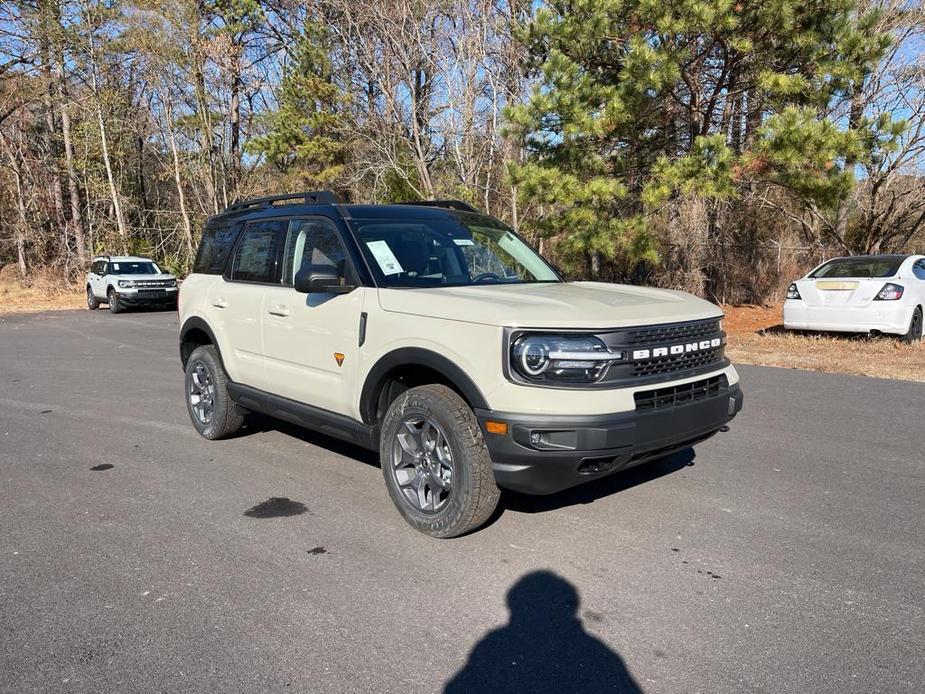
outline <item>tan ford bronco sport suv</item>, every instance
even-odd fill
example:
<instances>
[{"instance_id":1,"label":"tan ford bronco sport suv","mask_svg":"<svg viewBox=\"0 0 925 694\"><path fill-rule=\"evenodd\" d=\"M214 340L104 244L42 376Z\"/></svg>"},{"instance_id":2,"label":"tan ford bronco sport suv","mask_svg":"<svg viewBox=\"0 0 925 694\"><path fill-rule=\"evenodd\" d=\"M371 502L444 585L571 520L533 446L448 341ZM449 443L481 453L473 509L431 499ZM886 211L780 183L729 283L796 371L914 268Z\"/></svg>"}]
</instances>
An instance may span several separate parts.
<instances>
[{"instance_id":1,"label":"tan ford bronco sport suv","mask_svg":"<svg viewBox=\"0 0 925 694\"><path fill-rule=\"evenodd\" d=\"M261 412L378 451L387 490L402 515L415 529L436 537L454 537L478 527L490 517L499 499L499 486L530 494L553 493L686 448L718 432L742 407L737 373L725 357L721 310L713 304L680 292L592 282L568 282L512 230L466 204L456 201L385 205L345 205L321 191L238 202L207 222L195 267L180 289L180 347L188 409L195 428L207 439L224 438L239 428L246 411Z\"/></svg>"}]
</instances>

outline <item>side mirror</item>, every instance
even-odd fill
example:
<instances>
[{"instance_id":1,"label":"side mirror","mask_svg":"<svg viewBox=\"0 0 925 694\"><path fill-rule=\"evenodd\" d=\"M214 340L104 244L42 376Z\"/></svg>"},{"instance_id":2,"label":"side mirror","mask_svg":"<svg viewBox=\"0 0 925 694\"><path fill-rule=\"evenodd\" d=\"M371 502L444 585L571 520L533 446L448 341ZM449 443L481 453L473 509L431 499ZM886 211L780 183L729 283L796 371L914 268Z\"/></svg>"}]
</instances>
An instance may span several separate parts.
<instances>
[{"instance_id":1,"label":"side mirror","mask_svg":"<svg viewBox=\"0 0 925 694\"><path fill-rule=\"evenodd\" d=\"M308 294L317 293L340 294L347 294L356 288L351 285L339 285L339 276L335 268L330 265L315 265L309 264L301 267L294 279L294 289L298 292Z\"/></svg>"}]
</instances>

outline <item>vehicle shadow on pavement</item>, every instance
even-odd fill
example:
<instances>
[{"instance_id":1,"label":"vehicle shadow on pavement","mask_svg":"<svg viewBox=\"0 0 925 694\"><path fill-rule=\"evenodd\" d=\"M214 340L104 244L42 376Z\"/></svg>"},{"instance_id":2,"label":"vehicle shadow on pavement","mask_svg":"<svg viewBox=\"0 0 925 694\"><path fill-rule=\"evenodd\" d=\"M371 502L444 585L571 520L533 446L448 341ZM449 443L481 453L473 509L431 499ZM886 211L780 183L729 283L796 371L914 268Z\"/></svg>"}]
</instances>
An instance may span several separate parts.
<instances>
[{"instance_id":1,"label":"vehicle shadow on pavement","mask_svg":"<svg viewBox=\"0 0 925 694\"><path fill-rule=\"evenodd\" d=\"M592 503L601 498L617 493L693 466L696 455L694 448L690 447L661 459L645 463L621 472L617 472L597 480L590 480L586 483L558 493L546 496L532 496L504 490L499 506L507 510L526 513L541 513L569 506Z\"/></svg>"},{"instance_id":2,"label":"vehicle shadow on pavement","mask_svg":"<svg viewBox=\"0 0 925 694\"><path fill-rule=\"evenodd\" d=\"M506 600L510 613L508 624L485 635L473 648L464 667L445 684L444 694L459 694L476 692L535 693L606 692L622 694L641 694L642 690L628 671L621 657L600 640L586 632L578 614L580 600L578 591L570 582L550 571L537 571L522 576L509 591Z\"/></svg>"},{"instance_id":3,"label":"vehicle shadow on pavement","mask_svg":"<svg viewBox=\"0 0 925 694\"><path fill-rule=\"evenodd\" d=\"M364 463L373 467L379 467L379 453L354 444L280 420L255 413L248 413L244 426L237 435L246 436L259 432L270 431L276 431L336 454L351 458Z\"/></svg>"}]
</instances>

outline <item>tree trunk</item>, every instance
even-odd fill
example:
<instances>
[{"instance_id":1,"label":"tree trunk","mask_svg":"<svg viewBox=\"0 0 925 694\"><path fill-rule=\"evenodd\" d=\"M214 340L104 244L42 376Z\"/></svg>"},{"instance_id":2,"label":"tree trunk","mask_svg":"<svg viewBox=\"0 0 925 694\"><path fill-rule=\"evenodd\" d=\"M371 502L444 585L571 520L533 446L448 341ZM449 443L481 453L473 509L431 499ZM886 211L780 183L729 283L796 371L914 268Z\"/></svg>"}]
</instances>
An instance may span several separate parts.
<instances>
[{"instance_id":1,"label":"tree trunk","mask_svg":"<svg viewBox=\"0 0 925 694\"><path fill-rule=\"evenodd\" d=\"M168 140L172 155L174 172L174 177L184 230L184 239L186 243L189 262L191 262L194 254L191 221L186 206L185 192L183 188L179 156L175 138L172 106L169 96L165 100L165 113L167 120Z\"/></svg>"},{"instance_id":2,"label":"tree trunk","mask_svg":"<svg viewBox=\"0 0 925 694\"><path fill-rule=\"evenodd\" d=\"M835 212L835 218L833 228L834 236L844 245L850 245L846 239L850 197L838 201ZM862 90L863 86L863 80L861 85L856 85L852 90L852 94L848 125L848 129L856 129L859 125L863 115L864 107ZM850 172L855 166L858 158L848 155L845 162L845 170ZM871 248L869 237L866 241L869 249ZM867 252L878 252L875 250L868 250Z\"/></svg>"},{"instance_id":3,"label":"tree trunk","mask_svg":"<svg viewBox=\"0 0 925 694\"><path fill-rule=\"evenodd\" d=\"M236 47L237 52L232 64L230 111L230 144L229 185L232 200L237 197L237 193L240 164L240 141L241 119L240 96L241 87L240 48Z\"/></svg>"},{"instance_id":4,"label":"tree trunk","mask_svg":"<svg viewBox=\"0 0 925 694\"><path fill-rule=\"evenodd\" d=\"M92 93L95 101L97 119L100 135L101 152L106 173L114 214L116 218L118 232L120 239L121 252L128 253L128 233L119 192L116 185L109 149L107 131L104 117L97 73L96 52L96 44L88 0L84 0L83 6L86 24L89 29L88 38L88 53Z\"/></svg>"},{"instance_id":5,"label":"tree trunk","mask_svg":"<svg viewBox=\"0 0 925 694\"><path fill-rule=\"evenodd\" d=\"M40 69L45 81L42 95L45 126L43 137L47 155L47 165L51 173L51 190L54 207L55 220L58 226L58 231L67 246L67 221L64 209L63 193L59 165L59 151L57 119L55 113L55 80L52 74L56 41L55 37L60 28L60 9L56 0L49 0L40 5L40 23L39 38L41 54L41 64Z\"/></svg>"},{"instance_id":6,"label":"tree trunk","mask_svg":"<svg viewBox=\"0 0 925 694\"><path fill-rule=\"evenodd\" d=\"M124 218L120 196L116 186L110 155L109 154L107 132L100 102L97 94L97 112L101 141L101 151L106 172L107 180L117 224L121 247L121 252L128 253L128 236L126 223Z\"/></svg>"},{"instance_id":7,"label":"tree trunk","mask_svg":"<svg viewBox=\"0 0 925 694\"><path fill-rule=\"evenodd\" d=\"M212 125L206 93L203 59L198 43L199 37L194 35L191 40L195 42L193 53L193 78L197 112L199 116L201 133L201 147L208 169L205 179L207 193L214 213L219 213L219 207L216 182L216 174L213 147L213 134Z\"/></svg>"},{"instance_id":8,"label":"tree trunk","mask_svg":"<svg viewBox=\"0 0 925 694\"><path fill-rule=\"evenodd\" d=\"M21 167L15 153L0 133L0 139L7 147L15 186L17 211L19 219L16 229L14 239L17 255L17 263L21 277L25 278L27 270L25 258L25 230L29 228L29 222L23 189Z\"/></svg>"},{"instance_id":9,"label":"tree trunk","mask_svg":"<svg viewBox=\"0 0 925 694\"><path fill-rule=\"evenodd\" d=\"M74 160L74 155L71 134L71 125L65 78L60 56L56 65L57 91L61 113L62 134L64 145L65 161L68 183L68 190L74 242L76 247L78 261L82 265L86 263L87 257L86 237L83 217L81 209L78 180Z\"/></svg>"}]
</instances>

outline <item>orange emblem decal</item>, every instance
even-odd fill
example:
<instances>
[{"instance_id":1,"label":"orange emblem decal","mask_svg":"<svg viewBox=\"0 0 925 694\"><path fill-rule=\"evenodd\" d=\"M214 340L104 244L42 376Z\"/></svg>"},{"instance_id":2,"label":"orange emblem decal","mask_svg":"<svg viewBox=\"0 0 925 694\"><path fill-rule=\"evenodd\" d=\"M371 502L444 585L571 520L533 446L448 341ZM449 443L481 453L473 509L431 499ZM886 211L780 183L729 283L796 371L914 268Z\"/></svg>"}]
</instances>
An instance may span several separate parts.
<instances>
[{"instance_id":1,"label":"orange emblem decal","mask_svg":"<svg viewBox=\"0 0 925 694\"><path fill-rule=\"evenodd\" d=\"M343 353L335 352L334 354L335 362L336 360L338 367L342 366L345 356Z\"/></svg>"}]
</instances>

